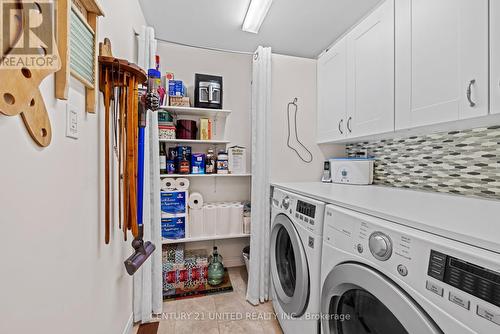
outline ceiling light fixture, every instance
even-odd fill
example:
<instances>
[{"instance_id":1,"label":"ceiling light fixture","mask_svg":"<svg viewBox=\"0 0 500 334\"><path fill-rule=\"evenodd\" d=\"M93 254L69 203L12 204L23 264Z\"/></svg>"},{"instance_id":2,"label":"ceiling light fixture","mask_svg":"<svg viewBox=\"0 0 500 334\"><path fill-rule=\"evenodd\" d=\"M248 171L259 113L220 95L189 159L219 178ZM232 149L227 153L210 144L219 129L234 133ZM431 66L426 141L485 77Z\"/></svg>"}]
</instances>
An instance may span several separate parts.
<instances>
[{"instance_id":1,"label":"ceiling light fixture","mask_svg":"<svg viewBox=\"0 0 500 334\"><path fill-rule=\"evenodd\" d=\"M249 6L243 23L242 30L248 32L252 33L257 34L271 6L273 0L252 0Z\"/></svg>"}]
</instances>

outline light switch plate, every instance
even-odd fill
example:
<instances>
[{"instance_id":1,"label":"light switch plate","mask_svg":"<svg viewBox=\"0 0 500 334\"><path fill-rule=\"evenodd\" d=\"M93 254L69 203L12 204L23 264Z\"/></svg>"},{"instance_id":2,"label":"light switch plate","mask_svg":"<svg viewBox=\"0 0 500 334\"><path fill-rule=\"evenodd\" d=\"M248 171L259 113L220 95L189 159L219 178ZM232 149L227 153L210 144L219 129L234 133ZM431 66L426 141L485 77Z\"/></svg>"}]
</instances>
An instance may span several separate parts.
<instances>
[{"instance_id":1,"label":"light switch plate","mask_svg":"<svg viewBox=\"0 0 500 334\"><path fill-rule=\"evenodd\" d=\"M67 107L67 115L66 132L66 136L70 138L77 139L78 139L78 114L76 108L72 107L68 102Z\"/></svg>"}]
</instances>

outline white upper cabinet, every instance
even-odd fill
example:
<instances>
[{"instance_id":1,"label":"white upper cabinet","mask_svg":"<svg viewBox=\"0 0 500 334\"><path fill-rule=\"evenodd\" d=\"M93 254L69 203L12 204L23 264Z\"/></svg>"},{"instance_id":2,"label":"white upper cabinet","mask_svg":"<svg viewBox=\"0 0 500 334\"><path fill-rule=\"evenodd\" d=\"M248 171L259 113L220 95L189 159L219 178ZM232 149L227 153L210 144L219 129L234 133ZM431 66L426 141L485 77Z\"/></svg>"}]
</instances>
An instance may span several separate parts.
<instances>
[{"instance_id":1,"label":"white upper cabinet","mask_svg":"<svg viewBox=\"0 0 500 334\"><path fill-rule=\"evenodd\" d=\"M317 137L318 142L325 142L342 139L346 134L346 109L347 105L346 98L346 75L347 71L346 54L346 40L342 39L327 51L318 59L317 68L318 92L318 128Z\"/></svg>"},{"instance_id":2,"label":"white upper cabinet","mask_svg":"<svg viewBox=\"0 0 500 334\"><path fill-rule=\"evenodd\" d=\"M356 137L394 131L394 0L387 0L371 14L347 34L348 92L348 114L346 125L349 136Z\"/></svg>"},{"instance_id":3,"label":"white upper cabinet","mask_svg":"<svg viewBox=\"0 0 500 334\"><path fill-rule=\"evenodd\" d=\"M488 0L397 0L395 8L396 36L396 129L401 129L481 116L488 115ZM498 0L492 1L498 6Z\"/></svg>"},{"instance_id":4,"label":"white upper cabinet","mask_svg":"<svg viewBox=\"0 0 500 334\"><path fill-rule=\"evenodd\" d=\"M491 113L500 113L500 0L490 0L490 51L491 49L490 60L491 77L490 87L491 91L490 95L491 101Z\"/></svg>"}]
</instances>

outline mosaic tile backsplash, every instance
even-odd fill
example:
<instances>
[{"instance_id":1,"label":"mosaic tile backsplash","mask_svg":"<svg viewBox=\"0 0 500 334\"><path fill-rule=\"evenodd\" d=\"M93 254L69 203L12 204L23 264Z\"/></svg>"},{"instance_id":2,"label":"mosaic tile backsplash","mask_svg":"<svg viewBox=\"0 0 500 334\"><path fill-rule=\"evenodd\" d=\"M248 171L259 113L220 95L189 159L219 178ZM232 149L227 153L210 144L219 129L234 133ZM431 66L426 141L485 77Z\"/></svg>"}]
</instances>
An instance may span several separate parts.
<instances>
[{"instance_id":1,"label":"mosaic tile backsplash","mask_svg":"<svg viewBox=\"0 0 500 334\"><path fill-rule=\"evenodd\" d=\"M491 127L447 132L427 135L359 143L347 145L347 153L351 156L367 148L368 154L375 157L374 184L449 193L468 196L484 197L492 199L500 200L500 125Z\"/></svg>"}]
</instances>

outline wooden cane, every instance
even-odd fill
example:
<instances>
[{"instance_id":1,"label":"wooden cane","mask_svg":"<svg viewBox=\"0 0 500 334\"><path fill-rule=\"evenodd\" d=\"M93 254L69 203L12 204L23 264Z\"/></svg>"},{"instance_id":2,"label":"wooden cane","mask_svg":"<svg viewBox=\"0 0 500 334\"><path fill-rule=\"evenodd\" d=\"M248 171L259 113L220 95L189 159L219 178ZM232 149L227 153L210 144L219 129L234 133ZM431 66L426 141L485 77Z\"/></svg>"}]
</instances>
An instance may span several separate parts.
<instances>
[{"instance_id":1,"label":"wooden cane","mask_svg":"<svg viewBox=\"0 0 500 334\"><path fill-rule=\"evenodd\" d=\"M137 204L136 181L136 167L137 163L136 148L136 134L137 130L136 123L136 119L138 116L135 111L137 110L134 105L135 97L134 99L135 86L135 77L131 76L129 80L129 98L130 108L131 112L129 112L130 121L128 123L130 127L129 133L130 139L130 154L129 171L130 205L130 228L135 238L137 231Z\"/></svg>"},{"instance_id":2,"label":"wooden cane","mask_svg":"<svg viewBox=\"0 0 500 334\"><path fill-rule=\"evenodd\" d=\"M109 148L110 142L109 144L110 109L110 88L109 72L107 66L105 69L104 81L105 79L104 94L105 118L105 143L104 141L105 149L105 214L105 243L109 245L110 239L110 174L110 163L109 154L110 156Z\"/></svg>"},{"instance_id":3,"label":"wooden cane","mask_svg":"<svg viewBox=\"0 0 500 334\"><path fill-rule=\"evenodd\" d=\"M123 156L124 161L123 165L124 189L123 193L124 209L124 219L122 229L123 227L124 240L127 241L127 233L129 225L130 208L129 207L129 173L128 171L129 159L128 155L129 151L128 146L129 148L128 124L129 120L128 113L129 109L128 98L129 93L128 86L128 77L124 75L123 84L123 88L126 94L124 94L123 103L124 124L123 125L123 146L122 150L124 151Z\"/></svg>"}]
</instances>

